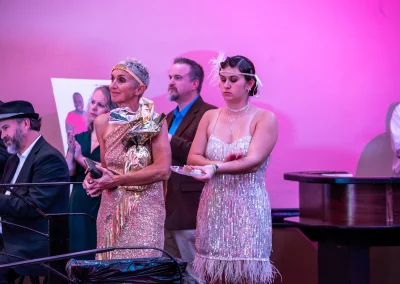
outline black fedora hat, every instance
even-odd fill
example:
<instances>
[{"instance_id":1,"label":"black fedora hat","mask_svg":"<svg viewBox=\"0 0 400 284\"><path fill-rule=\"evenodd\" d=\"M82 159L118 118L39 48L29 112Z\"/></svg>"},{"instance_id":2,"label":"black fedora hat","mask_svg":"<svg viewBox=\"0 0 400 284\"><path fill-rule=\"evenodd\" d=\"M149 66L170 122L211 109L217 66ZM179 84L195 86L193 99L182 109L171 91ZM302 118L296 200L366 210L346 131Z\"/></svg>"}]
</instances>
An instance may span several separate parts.
<instances>
[{"instance_id":1,"label":"black fedora hat","mask_svg":"<svg viewBox=\"0 0 400 284\"><path fill-rule=\"evenodd\" d=\"M34 109L31 103L30 103L26 101L19 100L17 101L11 101L0 104L0 120L2 120L14 118L33 118L37 119L39 118L39 114L35 113Z\"/></svg>"}]
</instances>

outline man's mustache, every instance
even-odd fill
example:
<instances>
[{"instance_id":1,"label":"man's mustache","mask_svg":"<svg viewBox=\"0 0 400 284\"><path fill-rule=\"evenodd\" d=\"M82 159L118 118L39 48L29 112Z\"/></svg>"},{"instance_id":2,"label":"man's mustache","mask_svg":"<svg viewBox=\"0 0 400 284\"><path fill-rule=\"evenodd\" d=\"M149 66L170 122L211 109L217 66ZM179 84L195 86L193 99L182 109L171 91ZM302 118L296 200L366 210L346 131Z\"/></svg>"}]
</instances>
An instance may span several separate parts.
<instances>
[{"instance_id":1,"label":"man's mustache","mask_svg":"<svg viewBox=\"0 0 400 284\"><path fill-rule=\"evenodd\" d=\"M13 140L9 137L5 137L4 139L3 137L3 142L6 143L9 141L11 141Z\"/></svg>"}]
</instances>

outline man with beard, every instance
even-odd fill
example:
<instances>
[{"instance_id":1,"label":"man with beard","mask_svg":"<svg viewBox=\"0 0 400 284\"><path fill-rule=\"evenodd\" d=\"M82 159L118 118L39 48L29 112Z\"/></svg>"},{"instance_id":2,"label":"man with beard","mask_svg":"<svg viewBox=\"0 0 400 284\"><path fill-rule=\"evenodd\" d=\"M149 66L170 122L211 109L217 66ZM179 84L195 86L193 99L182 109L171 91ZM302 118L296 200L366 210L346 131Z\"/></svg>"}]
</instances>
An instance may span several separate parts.
<instances>
[{"instance_id":1,"label":"man with beard","mask_svg":"<svg viewBox=\"0 0 400 284\"><path fill-rule=\"evenodd\" d=\"M204 77L204 72L202 67L194 61L186 58L176 58L169 72L169 76L168 99L177 103L177 107L167 115L167 121L169 129L169 137L172 153L172 165L177 166L184 166L199 123L202 117L205 112L216 107L204 102L200 95L201 90ZM166 201L165 250L171 253L177 258L181 258L190 263L194 260L195 251L194 244L194 236L196 225L196 220L197 210L201 193L204 183L187 176L182 175L172 172L168 182ZM189 282L194 283L195 279L190 265L188 264Z\"/></svg>"},{"instance_id":2,"label":"man with beard","mask_svg":"<svg viewBox=\"0 0 400 284\"><path fill-rule=\"evenodd\" d=\"M34 109L31 103L24 101L10 101L0 105L0 124L1 138L11 155L6 164L1 183L23 183L64 182L69 182L68 167L62 154L44 140L39 131L41 127L41 119ZM47 237L32 231L19 227L3 223L2 228L4 247L1 252L9 255L0 254L0 265L26 259L30 259L48 256L49 250ZM3 220L21 226L30 228L43 233L48 233L47 227L48 221L41 216L29 205L11 192L10 188L0 188L0 215ZM17 193L45 213L64 213L68 211L69 186L61 186L13 187L12 191ZM37 265L32 266L22 266L11 269L0 269L0 283L9 283L20 275L41 276L47 274L47 270ZM17 258L8 255L18 256Z\"/></svg>"}]
</instances>

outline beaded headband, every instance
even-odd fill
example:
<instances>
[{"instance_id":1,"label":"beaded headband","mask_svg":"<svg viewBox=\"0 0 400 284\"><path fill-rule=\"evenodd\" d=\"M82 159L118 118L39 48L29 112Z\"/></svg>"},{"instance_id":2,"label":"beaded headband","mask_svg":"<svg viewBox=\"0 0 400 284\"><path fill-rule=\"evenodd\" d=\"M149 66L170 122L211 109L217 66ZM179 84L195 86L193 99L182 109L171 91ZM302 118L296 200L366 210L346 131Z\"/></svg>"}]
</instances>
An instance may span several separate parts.
<instances>
[{"instance_id":1,"label":"beaded headband","mask_svg":"<svg viewBox=\"0 0 400 284\"><path fill-rule=\"evenodd\" d=\"M127 67L126 66L121 64L118 64L113 67L112 71L116 70L120 70L124 71L128 73L139 82L140 85L142 85L146 87L145 85L139 77Z\"/></svg>"}]
</instances>

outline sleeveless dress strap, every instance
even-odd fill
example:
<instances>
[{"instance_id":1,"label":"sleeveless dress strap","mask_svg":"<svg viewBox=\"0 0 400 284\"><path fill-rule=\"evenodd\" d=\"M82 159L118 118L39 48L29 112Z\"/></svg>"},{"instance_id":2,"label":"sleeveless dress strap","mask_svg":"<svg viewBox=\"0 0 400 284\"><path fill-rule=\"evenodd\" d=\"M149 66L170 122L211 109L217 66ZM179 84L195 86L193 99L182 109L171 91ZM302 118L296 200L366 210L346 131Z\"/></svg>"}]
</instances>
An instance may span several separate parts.
<instances>
[{"instance_id":1,"label":"sleeveless dress strap","mask_svg":"<svg viewBox=\"0 0 400 284\"><path fill-rule=\"evenodd\" d=\"M250 124L252 123L256 115L260 109L257 109L252 118Z\"/></svg>"},{"instance_id":2,"label":"sleeveless dress strap","mask_svg":"<svg viewBox=\"0 0 400 284\"><path fill-rule=\"evenodd\" d=\"M219 113L216 121L212 130L211 134L213 134L218 121L218 120L223 108L222 107Z\"/></svg>"}]
</instances>

